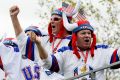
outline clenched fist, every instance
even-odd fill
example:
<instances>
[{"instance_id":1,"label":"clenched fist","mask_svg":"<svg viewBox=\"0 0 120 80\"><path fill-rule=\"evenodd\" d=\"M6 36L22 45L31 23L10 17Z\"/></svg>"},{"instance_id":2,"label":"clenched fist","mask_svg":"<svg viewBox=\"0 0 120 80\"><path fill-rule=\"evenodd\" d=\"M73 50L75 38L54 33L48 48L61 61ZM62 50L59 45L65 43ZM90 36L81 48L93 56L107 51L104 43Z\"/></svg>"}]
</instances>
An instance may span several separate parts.
<instances>
[{"instance_id":1,"label":"clenched fist","mask_svg":"<svg viewBox=\"0 0 120 80\"><path fill-rule=\"evenodd\" d=\"M19 10L18 6L12 6L9 11L10 11L10 15L13 16L17 16L19 12Z\"/></svg>"},{"instance_id":2,"label":"clenched fist","mask_svg":"<svg viewBox=\"0 0 120 80\"><path fill-rule=\"evenodd\" d=\"M39 42L40 38L39 40L40 36L39 38L35 33L31 31L31 33L30 31L28 36L30 37L31 41L36 42L34 43L39 43L40 41Z\"/></svg>"}]
</instances>

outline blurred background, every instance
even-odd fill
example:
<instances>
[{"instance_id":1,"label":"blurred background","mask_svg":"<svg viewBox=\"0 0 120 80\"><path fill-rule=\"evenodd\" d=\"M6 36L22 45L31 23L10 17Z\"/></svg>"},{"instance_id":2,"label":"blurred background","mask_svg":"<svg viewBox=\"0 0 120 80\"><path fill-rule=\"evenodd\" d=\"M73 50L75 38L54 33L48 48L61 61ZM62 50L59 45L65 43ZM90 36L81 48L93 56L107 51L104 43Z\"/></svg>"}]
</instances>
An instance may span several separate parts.
<instances>
[{"instance_id":1,"label":"blurred background","mask_svg":"<svg viewBox=\"0 0 120 80\"><path fill-rule=\"evenodd\" d=\"M20 9L20 12L18 16L22 27L24 29L31 25L39 26L42 29L47 31L47 26L49 22L50 18L51 11L55 8L63 7L62 6L62 1L63 1L73 6L75 6L76 2L76 0L0 0L1 5L0 6L0 39L8 36L9 37L15 37L15 36L9 13L9 11L10 7L14 5L18 5ZM110 46L115 48L120 47L119 44L120 46L120 10L119 6L120 4L120 0L81 0L81 5L80 9L83 9L85 14L85 15L90 22L93 27L95 28L95 32L97 36L97 41L101 43L109 44ZM107 76L107 80L120 80L120 75L119 77L120 71L120 69L116 70L106 70L105 75Z\"/></svg>"}]
</instances>

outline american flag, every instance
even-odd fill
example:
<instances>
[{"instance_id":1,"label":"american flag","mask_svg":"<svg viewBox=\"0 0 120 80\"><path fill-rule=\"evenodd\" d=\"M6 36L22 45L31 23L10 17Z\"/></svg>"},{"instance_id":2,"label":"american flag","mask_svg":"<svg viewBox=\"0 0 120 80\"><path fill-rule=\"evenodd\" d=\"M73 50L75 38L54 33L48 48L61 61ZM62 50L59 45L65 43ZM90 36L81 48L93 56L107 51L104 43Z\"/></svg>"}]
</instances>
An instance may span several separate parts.
<instances>
[{"instance_id":1,"label":"american flag","mask_svg":"<svg viewBox=\"0 0 120 80\"><path fill-rule=\"evenodd\" d=\"M62 2L62 7L63 11L68 13L72 13L74 9L74 7L64 2Z\"/></svg>"},{"instance_id":2,"label":"american flag","mask_svg":"<svg viewBox=\"0 0 120 80\"><path fill-rule=\"evenodd\" d=\"M83 11L82 13L81 9L78 13L77 11L75 18L80 21L81 20L86 20L86 16L85 15Z\"/></svg>"},{"instance_id":3,"label":"american flag","mask_svg":"<svg viewBox=\"0 0 120 80\"><path fill-rule=\"evenodd\" d=\"M62 7L63 11L67 12L68 13L72 13L74 9L74 7L64 2L62 2ZM81 8L78 13L77 11L75 18L78 20L86 20L86 18L83 10Z\"/></svg>"}]
</instances>

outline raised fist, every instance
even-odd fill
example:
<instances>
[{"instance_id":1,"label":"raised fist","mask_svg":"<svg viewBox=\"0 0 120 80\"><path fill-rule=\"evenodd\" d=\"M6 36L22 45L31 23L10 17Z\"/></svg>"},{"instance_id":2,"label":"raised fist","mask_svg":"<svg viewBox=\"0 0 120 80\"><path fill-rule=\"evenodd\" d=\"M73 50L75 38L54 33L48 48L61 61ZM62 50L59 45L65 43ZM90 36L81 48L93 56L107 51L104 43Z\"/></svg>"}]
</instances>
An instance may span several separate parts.
<instances>
[{"instance_id":1,"label":"raised fist","mask_svg":"<svg viewBox=\"0 0 120 80\"><path fill-rule=\"evenodd\" d=\"M12 6L9 11L10 11L10 15L13 16L17 16L19 12L19 10L18 6Z\"/></svg>"},{"instance_id":2,"label":"raised fist","mask_svg":"<svg viewBox=\"0 0 120 80\"><path fill-rule=\"evenodd\" d=\"M30 38L30 40L36 43L39 43L39 38L34 32L30 31L28 35Z\"/></svg>"}]
</instances>

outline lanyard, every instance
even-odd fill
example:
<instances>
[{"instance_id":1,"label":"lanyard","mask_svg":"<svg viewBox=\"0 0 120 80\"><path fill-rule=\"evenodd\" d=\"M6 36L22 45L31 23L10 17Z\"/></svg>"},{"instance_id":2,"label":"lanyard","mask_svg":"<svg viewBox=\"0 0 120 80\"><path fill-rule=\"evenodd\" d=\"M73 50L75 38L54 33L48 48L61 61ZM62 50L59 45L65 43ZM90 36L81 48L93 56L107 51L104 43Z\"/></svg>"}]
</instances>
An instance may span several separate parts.
<instances>
[{"instance_id":1,"label":"lanyard","mask_svg":"<svg viewBox=\"0 0 120 80\"><path fill-rule=\"evenodd\" d=\"M84 62L86 63L88 58L88 50L87 50L85 55L83 52L84 51L80 51L84 58Z\"/></svg>"},{"instance_id":2,"label":"lanyard","mask_svg":"<svg viewBox=\"0 0 120 80\"><path fill-rule=\"evenodd\" d=\"M52 52L55 53L57 52L55 52L62 41L62 39L60 40L56 46L57 47L54 47L55 41L57 39L55 39L52 44Z\"/></svg>"}]
</instances>

